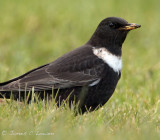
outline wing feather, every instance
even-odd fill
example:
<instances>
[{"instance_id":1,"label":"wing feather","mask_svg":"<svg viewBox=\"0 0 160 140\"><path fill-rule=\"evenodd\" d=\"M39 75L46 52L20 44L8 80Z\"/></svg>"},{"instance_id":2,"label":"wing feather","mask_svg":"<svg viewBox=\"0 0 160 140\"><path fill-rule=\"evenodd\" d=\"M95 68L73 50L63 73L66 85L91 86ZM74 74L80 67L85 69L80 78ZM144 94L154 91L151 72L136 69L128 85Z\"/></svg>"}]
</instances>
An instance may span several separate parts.
<instances>
[{"instance_id":1,"label":"wing feather","mask_svg":"<svg viewBox=\"0 0 160 140\"><path fill-rule=\"evenodd\" d=\"M75 86L82 86L89 85L94 82L100 79L101 79L104 69L104 62L94 55L90 46L83 46L81 47L76 49L68 53L49 64L31 71L23 75L18 78L13 79L10 83L9 81L6 85L0 84L3 86L0 86L0 91L3 90L13 90L11 91L18 90L31 90L33 86L35 90L39 91L44 90L48 90L54 88L54 89L63 88L67 88Z\"/></svg>"}]
</instances>

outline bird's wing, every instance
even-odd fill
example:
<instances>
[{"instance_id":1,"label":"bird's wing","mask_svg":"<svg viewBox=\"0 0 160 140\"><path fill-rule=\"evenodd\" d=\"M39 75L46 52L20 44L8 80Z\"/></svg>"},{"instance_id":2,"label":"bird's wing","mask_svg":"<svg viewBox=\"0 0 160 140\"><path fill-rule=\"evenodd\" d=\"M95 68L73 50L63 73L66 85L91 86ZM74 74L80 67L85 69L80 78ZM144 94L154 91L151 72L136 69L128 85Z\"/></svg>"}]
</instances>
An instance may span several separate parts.
<instances>
[{"instance_id":1,"label":"bird's wing","mask_svg":"<svg viewBox=\"0 0 160 140\"><path fill-rule=\"evenodd\" d=\"M102 60L101 60L93 54L92 49L89 45L89 47L85 46L81 47L76 49L68 53L49 64L42 66L31 71L21 76L10 81L6 82L6 84L0 84L0 90L13 90L11 91L18 90L31 90L33 86L35 90L35 91L48 90L52 89L65 88L73 87L78 86L92 85L92 83L96 82L96 81L101 79L104 69L104 64Z\"/></svg>"}]
</instances>

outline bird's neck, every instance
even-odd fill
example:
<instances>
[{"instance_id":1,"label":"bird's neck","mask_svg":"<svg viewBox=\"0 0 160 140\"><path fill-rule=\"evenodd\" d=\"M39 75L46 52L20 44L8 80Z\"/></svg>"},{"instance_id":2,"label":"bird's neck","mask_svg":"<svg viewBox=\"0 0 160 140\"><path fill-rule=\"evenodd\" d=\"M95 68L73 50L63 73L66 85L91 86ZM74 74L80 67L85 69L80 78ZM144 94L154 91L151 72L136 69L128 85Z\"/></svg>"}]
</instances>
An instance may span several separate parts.
<instances>
[{"instance_id":1,"label":"bird's neck","mask_svg":"<svg viewBox=\"0 0 160 140\"><path fill-rule=\"evenodd\" d=\"M117 39L112 37L114 36L105 36L94 33L93 35L87 43L89 45L96 47L105 47L108 51L117 56L121 56L122 52L122 45L125 39L126 38L122 39Z\"/></svg>"}]
</instances>

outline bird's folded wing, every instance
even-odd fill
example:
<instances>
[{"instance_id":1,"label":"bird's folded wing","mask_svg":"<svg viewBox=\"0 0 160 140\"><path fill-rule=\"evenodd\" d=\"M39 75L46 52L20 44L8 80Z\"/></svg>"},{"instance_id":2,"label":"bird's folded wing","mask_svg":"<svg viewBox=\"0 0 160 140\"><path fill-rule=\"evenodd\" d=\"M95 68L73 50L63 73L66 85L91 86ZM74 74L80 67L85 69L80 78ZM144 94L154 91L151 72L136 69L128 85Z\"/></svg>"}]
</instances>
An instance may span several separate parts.
<instances>
[{"instance_id":1,"label":"bird's folded wing","mask_svg":"<svg viewBox=\"0 0 160 140\"><path fill-rule=\"evenodd\" d=\"M89 85L98 80L100 80L104 69L104 63L99 59L91 53L89 53L89 55L82 54L75 51L74 53L68 54L61 57L55 61L49 64L42 66L31 71L17 78L16 78L5 84L0 84L0 90L6 90L4 91L10 90L15 91L20 90L24 91L25 90L31 90L33 86L35 90L35 91L48 90L62 88L68 88L78 86L82 86Z\"/></svg>"}]
</instances>

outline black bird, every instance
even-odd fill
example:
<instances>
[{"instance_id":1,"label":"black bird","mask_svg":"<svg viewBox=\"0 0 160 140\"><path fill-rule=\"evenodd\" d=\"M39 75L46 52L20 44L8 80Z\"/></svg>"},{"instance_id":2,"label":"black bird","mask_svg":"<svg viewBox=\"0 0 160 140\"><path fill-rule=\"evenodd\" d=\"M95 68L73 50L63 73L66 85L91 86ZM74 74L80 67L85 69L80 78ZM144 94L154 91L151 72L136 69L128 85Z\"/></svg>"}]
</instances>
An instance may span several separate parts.
<instances>
[{"instance_id":1,"label":"black bird","mask_svg":"<svg viewBox=\"0 0 160 140\"><path fill-rule=\"evenodd\" d=\"M87 43L82 46L77 48L72 51L65 54L52 62L34 69L18 77L3 83L0 83L0 89L1 97L10 98L11 91L14 98L18 98L20 92L22 97L26 96L24 94L30 92L34 87L34 92L36 93L43 99L46 94L53 95L57 102L61 102L64 100L68 99L70 104L73 102L78 103L80 108L83 112L87 110L91 111L97 108L97 106L101 106L106 103L113 93L116 87L117 83L120 78L121 74L122 62L122 45L129 31L141 27L137 24L130 24L125 20L121 18L115 17L110 17L101 21L96 30L92 36Z\"/></svg>"}]
</instances>

